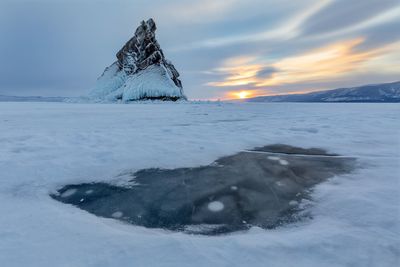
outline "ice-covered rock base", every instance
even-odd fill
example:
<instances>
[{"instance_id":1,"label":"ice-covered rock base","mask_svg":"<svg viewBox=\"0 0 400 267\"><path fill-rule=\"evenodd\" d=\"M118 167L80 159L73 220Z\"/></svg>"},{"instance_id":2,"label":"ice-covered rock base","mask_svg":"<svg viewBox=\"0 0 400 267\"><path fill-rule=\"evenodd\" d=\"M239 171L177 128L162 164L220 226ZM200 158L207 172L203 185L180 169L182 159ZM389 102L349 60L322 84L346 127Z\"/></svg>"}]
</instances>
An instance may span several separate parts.
<instances>
[{"instance_id":1,"label":"ice-covered rock base","mask_svg":"<svg viewBox=\"0 0 400 267\"><path fill-rule=\"evenodd\" d=\"M105 183L91 183L65 186L52 197L62 202L72 204L99 216L117 219L137 225L153 228L158 228L202 234L217 234L248 229L251 225L266 228L272 228L298 219L299 204L304 198L308 198L308 189L334 175L347 173L354 169L355 159L327 153L323 150L314 148L306 149L282 145L272 145L249 151L243 151L235 155L221 158L208 166L193 168L182 168L169 170L147 169L132 173L132 184L128 186L118 186Z\"/></svg>"}]
</instances>

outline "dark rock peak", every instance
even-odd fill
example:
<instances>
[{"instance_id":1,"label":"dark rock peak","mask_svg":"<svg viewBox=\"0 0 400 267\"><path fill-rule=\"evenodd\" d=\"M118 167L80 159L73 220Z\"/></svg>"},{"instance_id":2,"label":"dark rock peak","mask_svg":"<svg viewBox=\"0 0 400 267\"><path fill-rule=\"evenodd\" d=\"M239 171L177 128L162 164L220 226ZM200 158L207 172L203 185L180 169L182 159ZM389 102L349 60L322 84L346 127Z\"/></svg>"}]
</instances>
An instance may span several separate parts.
<instances>
[{"instance_id":1,"label":"dark rock peak","mask_svg":"<svg viewBox=\"0 0 400 267\"><path fill-rule=\"evenodd\" d=\"M162 50L155 37L155 32L157 28L154 20L150 18L149 20L141 22L140 26L136 29L135 34L122 48L117 54L119 68L129 75L134 74L146 68L151 65L163 65L166 69L176 86L182 89L182 84L178 77L179 77L179 73L171 62L166 59Z\"/></svg>"}]
</instances>

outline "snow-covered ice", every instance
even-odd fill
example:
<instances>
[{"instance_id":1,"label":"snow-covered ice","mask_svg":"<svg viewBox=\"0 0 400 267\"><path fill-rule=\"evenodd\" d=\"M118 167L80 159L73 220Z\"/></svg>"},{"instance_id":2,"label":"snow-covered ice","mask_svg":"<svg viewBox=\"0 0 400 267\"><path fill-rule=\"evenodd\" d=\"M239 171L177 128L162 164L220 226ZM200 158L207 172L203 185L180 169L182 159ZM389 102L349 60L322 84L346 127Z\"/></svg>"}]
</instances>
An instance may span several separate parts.
<instances>
[{"instance_id":1,"label":"snow-covered ice","mask_svg":"<svg viewBox=\"0 0 400 267\"><path fill-rule=\"evenodd\" d=\"M120 218L124 215L123 214L121 211L117 211L113 213L112 216L112 217L116 218Z\"/></svg>"},{"instance_id":2,"label":"snow-covered ice","mask_svg":"<svg viewBox=\"0 0 400 267\"><path fill-rule=\"evenodd\" d=\"M279 163L282 165L287 165L290 163L286 160L282 159L278 161L280 162Z\"/></svg>"},{"instance_id":3,"label":"snow-covered ice","mask_svg":"<svg viewBox=\"0 0 400 267\"><path fill-rule=\"evenodd\" d=\"M47 103L0 103L0 215L0 266L249 266L399 266L400 259L400 104L249 104L213 103L207 104L185 103L146 103L127 105ZM302 203L312 215L312 219L271 230L256 229L217 237L191 235L124 224L116 220L101 218L79 209L53 200L49 194L66 184L100 181L120 183L124 172L154 167L163 168L193 167L209 164L219 157L260 146L279 143L303 147L320 147L335 153L358 158L359 168L353 173L333 178L317 186L312 194L314 201ZM123 216L117 209L114 215ZM307 131L292 129L315 129Z\"/></svg>"},{"instance_id":4,"label":"snow-covered ice","mask_svg":"<svg viewBox=\"0 0 400 267\"><path fill-rule=\"evenodd\" d=\"M61 193L61 197L66 198L64 197L68 197L76 193L77 190L75 189L70 189L66 191L62 194Z\"/></svg>"},{"instance_id":5,"label":"snow-covered ice","mask_svg":"<svg viewBox=\"0 0 400 267\"><path fill-rule=\"evenodd\" d=\"M222 202L218 201L213 201L208 204L208 209L213 212L219 212L223 210L224 208L224 204Z\"/></svg>"}]
</instances>

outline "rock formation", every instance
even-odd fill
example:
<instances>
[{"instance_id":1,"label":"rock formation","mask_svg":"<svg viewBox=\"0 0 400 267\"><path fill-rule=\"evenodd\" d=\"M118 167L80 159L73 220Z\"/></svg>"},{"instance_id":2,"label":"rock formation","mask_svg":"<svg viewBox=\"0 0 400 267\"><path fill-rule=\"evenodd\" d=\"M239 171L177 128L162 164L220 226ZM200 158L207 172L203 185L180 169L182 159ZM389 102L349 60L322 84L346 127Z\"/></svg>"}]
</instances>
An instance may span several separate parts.
<instances>
[{"instance_id":1,"label":"rock formation","mask_svg":"<svg viewBox=\"0 0 400 267\"><path fill-rule=\"evenodd\" d=\"M155 37L156 25L153 19L141 22L140 26L136 30L134 36L126 43L116 55L117 61L105 70L103 74L98 80L95 89L89 94L91 98L99 102L127 102L136 100L151 99L171 100L186 99L183 93L182 83L179 78L179 73L171 62L166 59L160 46Z\"/></svg>"}]
</instances>

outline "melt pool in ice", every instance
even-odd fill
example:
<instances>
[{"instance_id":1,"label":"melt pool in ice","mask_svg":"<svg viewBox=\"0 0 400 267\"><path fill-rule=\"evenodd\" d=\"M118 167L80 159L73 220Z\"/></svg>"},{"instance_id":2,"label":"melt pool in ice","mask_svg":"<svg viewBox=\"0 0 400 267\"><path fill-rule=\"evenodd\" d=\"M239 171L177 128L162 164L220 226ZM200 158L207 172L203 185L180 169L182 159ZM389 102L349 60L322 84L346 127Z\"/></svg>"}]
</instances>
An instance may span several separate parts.
<instances>
[{"instance_id":1,"label":"melt pool in ice","mask_svg":"<svg viewBox=\"0 0 400 267\"><path fill-rule=\"evenodd\" d=\"M298 205L307 195L310 188L332 176L351 172L355 165L355 159L331 154L316 148L306 149L283 145L271 145L251 150L243 151L231 156L224 157L209 165L193 168L181 168L168 170L158 169L145 169L131 174L134 186L128 187L118 186L105 183L90 183L65 186L52 196L56 200L73 205L99 216L121 220L132 224L153 228L160 228L191 233L208 234L216 234L248 229L252 226L271 228L293 221L299 209Z\"/></svg>"}]
</instances>

